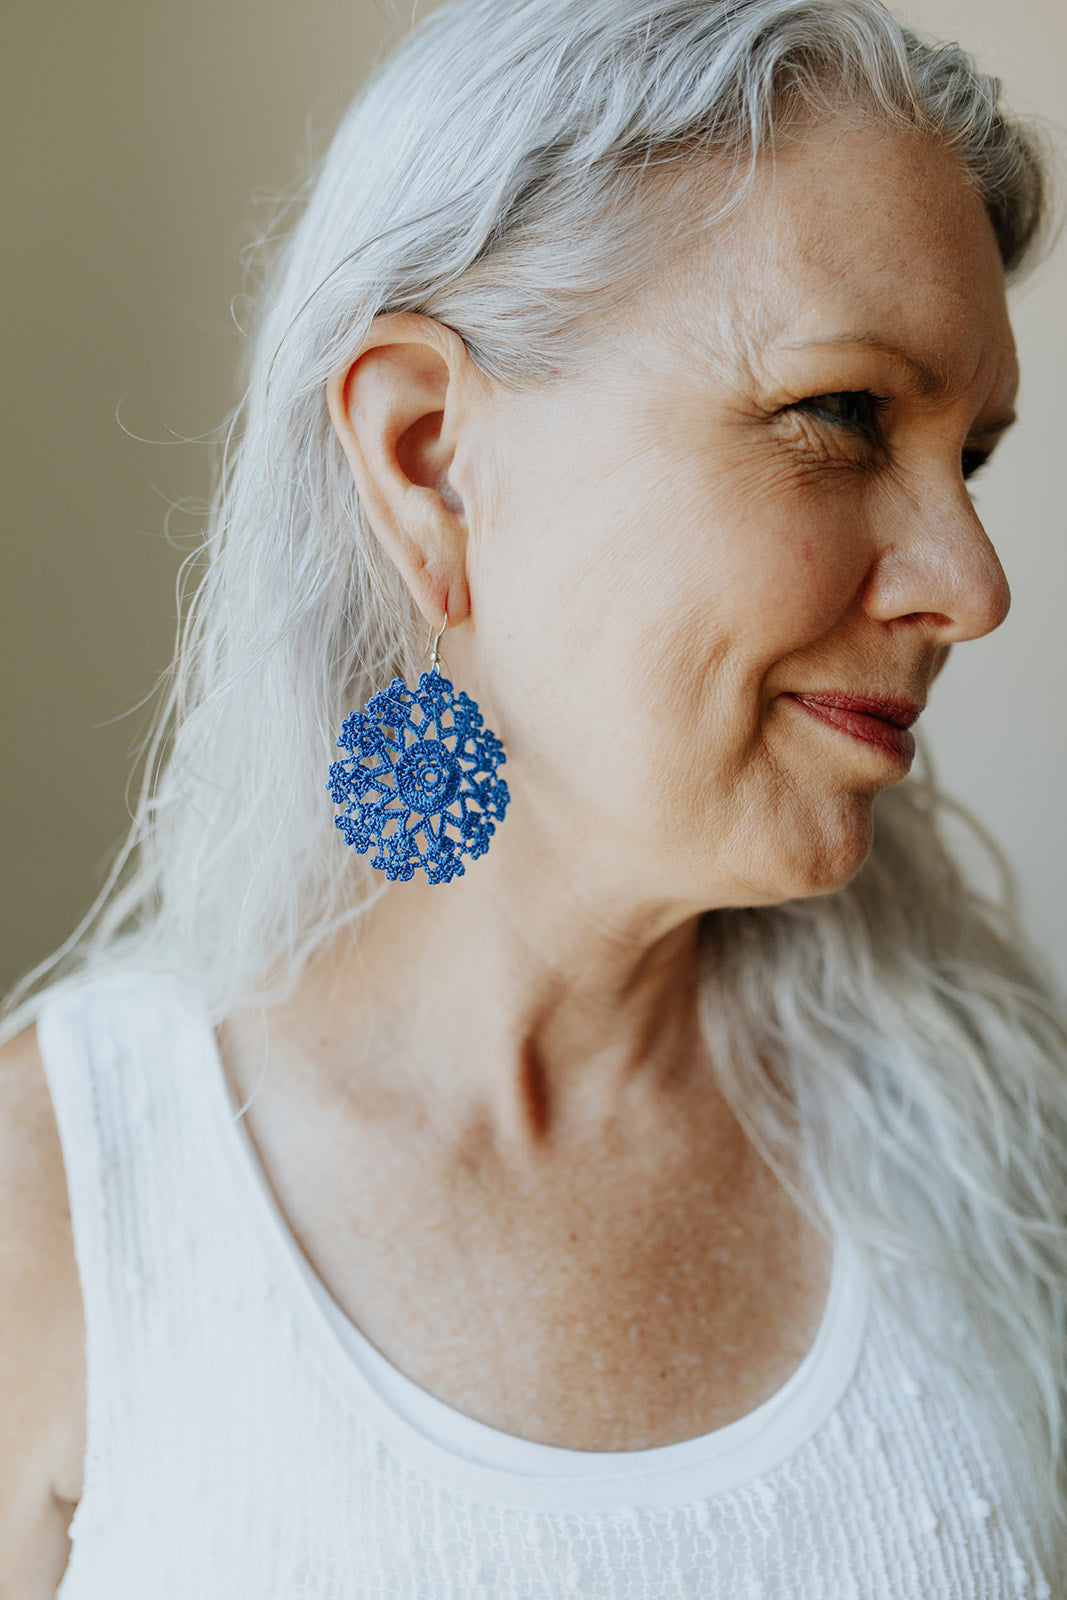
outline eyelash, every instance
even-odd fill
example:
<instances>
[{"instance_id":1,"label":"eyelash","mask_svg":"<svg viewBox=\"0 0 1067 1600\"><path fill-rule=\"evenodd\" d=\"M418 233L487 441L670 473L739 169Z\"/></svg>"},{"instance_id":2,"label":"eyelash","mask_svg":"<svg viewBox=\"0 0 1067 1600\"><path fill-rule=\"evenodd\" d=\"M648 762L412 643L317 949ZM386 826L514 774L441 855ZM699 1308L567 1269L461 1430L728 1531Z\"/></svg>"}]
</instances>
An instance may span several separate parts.
<instances>
[{"instance_id":1,"label":"eyelash","mask_svg":"<svg viewBox=\"0 0 1067 1600\"><path fill-rule=\"evenodd\" d=\"M805 398L787 409L801 410L825 419L874 445L883 445L884 439L880 418L891 402L888 398L867 390L830 392ZM962 477L968 481L988 461L990 452L964 447L961 456ZM861 404L864 414L849 418L837 414L821 402L842 400Z\"/></svg>"},{"instance_id":2,"label":"eyelash","mask_svg":"<svg viewBox=\"0 0 1067 1600\"><path fill-rule=\"evenodd\" d=\"M868 390L854 391L835 391L809 397L796 403L794 409L805 410L823 417L850 432L867 439L873 443L880 443L882 439L880 416L890 403L886 397L880 396ZM845 417L833 412L825 402L846 401L862 407L864 415Z\"/></svg>"},{"instance_id":3,"label":"eyelash","mask_svg":"<svg viewBox=\"0 0 1067 1600\"><path fill-rule=\"evenodd\" d=\"M983 452L979 450L965 448L961 455L962 473L964 480L971 480L989 459L990 452Z\"/></svg>"}]
</instances>

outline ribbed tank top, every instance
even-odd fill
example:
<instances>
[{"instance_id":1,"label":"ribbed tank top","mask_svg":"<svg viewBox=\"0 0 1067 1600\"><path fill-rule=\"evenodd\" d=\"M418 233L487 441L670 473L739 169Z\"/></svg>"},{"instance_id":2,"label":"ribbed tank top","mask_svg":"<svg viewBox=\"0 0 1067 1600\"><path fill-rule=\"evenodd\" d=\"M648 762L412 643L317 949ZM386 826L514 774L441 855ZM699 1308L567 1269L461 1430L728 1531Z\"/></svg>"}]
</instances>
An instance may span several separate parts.
<instances>
[{"instance_id":1,"label":"ribbed tank top","mask_svg":"<svg viewBox=\"0 0 1067 1600\"><path fill-rule=\"evenodd\" d=\"M1007 1476L988 1459L961 1385L871 1296L857 1257L839 1240L823 1323L808 1356L781 1390L751 1414L706 1436L662 1448L613 1454L568 1451L513 1438L462 1415L407 1380L351 1324L314 1272L282 1217L231 1099L213 1032L192 994L172 980L129 972L58 991L46 1002L37 1027L63 1149L86 1322L87 1446L83 1496L71 1523L72 1553L58 1600L660 1600L1049 1600L1025 1514Z\"/></svg>"}]
</instances>

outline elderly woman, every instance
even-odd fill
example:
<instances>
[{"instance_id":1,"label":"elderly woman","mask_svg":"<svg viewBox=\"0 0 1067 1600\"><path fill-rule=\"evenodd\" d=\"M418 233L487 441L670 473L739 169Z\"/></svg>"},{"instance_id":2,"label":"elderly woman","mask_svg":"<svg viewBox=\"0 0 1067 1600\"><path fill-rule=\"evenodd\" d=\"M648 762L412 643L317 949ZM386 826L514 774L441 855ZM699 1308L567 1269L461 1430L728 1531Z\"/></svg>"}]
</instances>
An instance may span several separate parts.
<instances>
[{"instance_id":1,"label":"elderly woman","mask_svg":"<svg viewBox=\"0 0 1067 1600\"><path fill-rule=\"evenodd\" d=\"M1016 1600L1063 1590L1067 1082L1063 1028L1008 919L969 889L940 841L936 795L909 776L917 720L950 649L1002 623L1009 589L966 488L1010 423L1018 375L1004 293L1039 229L1043 180L1033 146L965 55L905 32L874 0L457 0L418 29L346 116L273 281L174 684L126 864L60 981L16 1012L6 1056L0 1534L5 1597L74 1600L683 1600Z\"/></svg>"}]
</instances>

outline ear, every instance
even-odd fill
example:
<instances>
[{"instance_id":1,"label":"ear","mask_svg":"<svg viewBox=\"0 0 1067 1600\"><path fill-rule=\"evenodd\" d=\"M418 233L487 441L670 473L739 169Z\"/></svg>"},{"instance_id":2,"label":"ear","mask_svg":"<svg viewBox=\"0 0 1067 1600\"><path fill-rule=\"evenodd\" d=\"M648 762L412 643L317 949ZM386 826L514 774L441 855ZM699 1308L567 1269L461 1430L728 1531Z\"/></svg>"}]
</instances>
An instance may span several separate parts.
<instances>
[{"instance_id":1,"label":"ear","mask_svg":"<svg viewBox=\"0 0 1067 1600\"><path fill-rule=\"evenodd\" d=\"M480 376L462 340L453 331L425 316L404 313L375 318L354 361L330 381L327 392L331 418L374 533L400 572L426 622L438 627L447 612L450 626L469 616L470 599L466 573L467 525L465 508L449 478L466 413L465 403Z\"/></svg>"}]
</instances>

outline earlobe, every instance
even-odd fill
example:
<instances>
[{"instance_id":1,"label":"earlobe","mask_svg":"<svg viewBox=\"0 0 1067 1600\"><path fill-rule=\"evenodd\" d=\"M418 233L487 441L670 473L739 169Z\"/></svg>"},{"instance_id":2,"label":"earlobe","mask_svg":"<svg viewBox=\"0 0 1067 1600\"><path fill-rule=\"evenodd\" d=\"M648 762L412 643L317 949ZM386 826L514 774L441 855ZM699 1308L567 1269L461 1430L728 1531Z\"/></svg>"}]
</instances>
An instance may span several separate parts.
<instances>
[{"instance_id":1,"label":"earlobe","mask_svg":"<svg viewBox=\"0 0 1067 1600\"><path fill-rule=\"evenodd\" d=\"M327 384L327 397L331 417L373 532L406 582L421 613L434 624L447 612L452 624L465 620L470 605L466 574L467 526L463 501L449 477L465 416L460 396L471 360L459 336L430 319L409 313L375 319L355 360Z\"/></svg>"}]
</instances>

